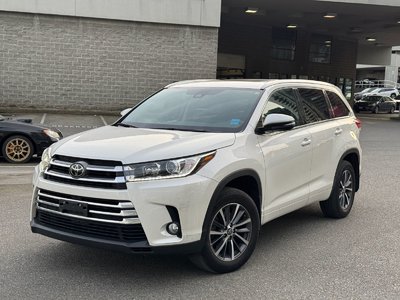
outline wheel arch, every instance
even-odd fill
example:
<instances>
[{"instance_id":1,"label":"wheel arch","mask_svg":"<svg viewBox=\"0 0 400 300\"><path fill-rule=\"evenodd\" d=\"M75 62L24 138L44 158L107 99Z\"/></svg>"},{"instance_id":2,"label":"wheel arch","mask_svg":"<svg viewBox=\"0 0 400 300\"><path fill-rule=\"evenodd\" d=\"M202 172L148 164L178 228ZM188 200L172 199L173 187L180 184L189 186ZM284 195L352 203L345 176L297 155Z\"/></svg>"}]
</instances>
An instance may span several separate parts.
<instances>
[{"instance_id":1,"label":"wheel arch","mask_svg":"<svg viewBox=\"0 0 400 300\"><path fill-rule=\"evenodd\" d=\"M352 164L356 177L356 193L359 189L360 185L360 153L358 149L354 148L347 150L341 157L339 161L338 166L343 161L347 161Z\"/></svg>"},{"instance_id":2,"label":"wheel arch","mask_svg":"<svg viewBox=\"0 0 400 300\"><path fill-rule=\"evenodd\" d=\"M215 206L222 191L226 187L232 187L241 190L247 194L252 198L256 205L261 219L262 195L262 186L260 177L256 171L252 169L243 169L227 175L224 179L220 181L211 198L205 217L203 221L202 232L202 239L204 242L205 238L206 226L211 217L212 211Z\"/></svg>"}]
</instances>

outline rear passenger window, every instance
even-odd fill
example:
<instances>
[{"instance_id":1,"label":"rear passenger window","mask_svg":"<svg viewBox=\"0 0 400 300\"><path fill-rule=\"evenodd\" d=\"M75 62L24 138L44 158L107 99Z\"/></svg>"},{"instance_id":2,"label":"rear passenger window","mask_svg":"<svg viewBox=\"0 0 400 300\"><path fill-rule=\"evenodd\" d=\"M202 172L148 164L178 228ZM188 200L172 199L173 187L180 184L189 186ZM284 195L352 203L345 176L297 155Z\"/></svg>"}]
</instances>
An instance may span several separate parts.
<instances>
[{"instance_id":1,"label":"rear passenger window","mask_svg":"<svg viewBox=\"0 0 400 300\"><path fill-rule=\"evenodd\" d=\"M293 89L283 89L275 92L271 95L263 112L262 121L264 120L267 115L272 114L283 114L291 116L295 119L296 126L300 124L300 116L297 103L296 97Z\"/></svg>"},{"instance_id":2,"label":"rear passenger window","mask_svg":"<svg viewBox=\"0 0 400 300\"><path fill-rule=\"evenodd\" d=\"M332 115L336 118L341 117L348 116L350 112L346 105L343 102L343 101L336 93L327 91L327 93L329 100L331 104L332 110Z\"/></svg>"},{"instance_id":3,"label":"rear passenger window","mask_svg":"<svg viewBox=\"0 0 400 300\"><path fill-rule=\"evenodd\" d=\"M325 120L331 118L328 105L324 94L322 90L314 89L304 89L300 88L298 90L301 97L307 123L311 123Z\"/></svg>"}]
</instances>

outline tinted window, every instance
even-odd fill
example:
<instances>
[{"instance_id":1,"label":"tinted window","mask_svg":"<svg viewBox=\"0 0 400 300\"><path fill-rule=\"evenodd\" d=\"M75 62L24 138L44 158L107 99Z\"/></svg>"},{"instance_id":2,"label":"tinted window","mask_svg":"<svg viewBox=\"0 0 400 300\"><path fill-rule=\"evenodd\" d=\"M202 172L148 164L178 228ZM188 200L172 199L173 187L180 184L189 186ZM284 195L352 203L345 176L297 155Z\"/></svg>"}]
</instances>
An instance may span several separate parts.
<instances>
[{"instance_id":1,"label":"tinted window","mask_svg":"<svg viewBox=\"0 0 400 300\"><path fill-rule=\"evenodd\" d=\"M300 117L297 103L295 94L293 89L283 89L275 92L271 95L265 108L263 112L263 121L267 115L272 114L283 114L291 116L295 119L296 125L300 125Z\"/></svg>"},{"instance_id":2,"label":"tinted window","mask_svg":"<svg viewBox=\"0 0 400 300\"><path fill-rule=\"evenodd\" d=\"M383 98L380 96L369 96L365 98L362 100L369 102L377 102L381 100Z\"/></svg>"},{"instance_id":3,"label":"tinted window","mask_svg":"<svg viewBox=\"0 0 400 300\"><path fill-rule=\"evenodd\" d=\"M331 104L332 110L332 115L335 117L339 117L348 116L350 111L349 110L342 100L336 93L327 91L327 94Z\"/></svg>"},{"instance_id":4,"label":"tinted window","mask_svg":"<svg viewBox=\"0 0 400 300\"><path fill-rule=\"evenodd\" d=\"M329 119L331 118L328 105L326 101L325 96L322 90L314 89L298 89L299 93L301 97L307 123L311 123Z\"/></svg>"},{"instance_id":5,"label":"tinted window","mask_svg":"<svg viewBox=\"0 0 400 300\"><path fill-rule=\"evenodd\" d=\"M141 128L156 128L160 129L217 132L240 132L246 125L256 106L263 92L264 91L253 89L231 88L206 88L200 87L184 88L179 87L165 89L149 98L133 110L122 122L124 124Z\"/></svg>"},{"instance_id":6,"label":"tinted window","mask_svg":"<svg viewBox=\"0 0 400 300\"><path fill-rule=\"evenodd\" d=\"M273 28L272 33L272 58L276 59L287 60L293 61L295 56L296 42L296 31L292 30L285 30Z\"/></svg>"},{"instance_id":7,"label":"tinted window","mask_svg":"<svg viewBox=\"0 0 400 300\"><path fill-rule=\"evenodd\" d=\"M331 59L331 55L332 37L328 36L320 35L312 35L309 56L309 60L312 62L329 64Z\"/></svg>"}]
</instances>

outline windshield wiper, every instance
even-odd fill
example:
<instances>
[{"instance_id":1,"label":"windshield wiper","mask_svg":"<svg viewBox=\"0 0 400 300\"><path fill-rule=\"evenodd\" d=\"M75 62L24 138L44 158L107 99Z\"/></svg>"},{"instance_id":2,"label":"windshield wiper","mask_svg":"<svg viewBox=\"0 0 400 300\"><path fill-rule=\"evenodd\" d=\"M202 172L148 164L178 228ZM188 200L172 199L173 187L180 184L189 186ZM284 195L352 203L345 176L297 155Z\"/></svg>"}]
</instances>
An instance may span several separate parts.
<instances>
[{"instance_id":1,"label":"windshield wiper","mask_svg":"<svg viewBox=\"0 0 400 300\"><path fill-rule=\"evenodd\" d=\"M182 131L197 132L209 132L209 131L201 129L186 129L170 127L161 127L157 128L150 128L148 129L153 129L170 130Z\"/></svg>"},{"instance_id":2,"label":"windshield wiper","mask_svg":"<svg viewBox=\"0 0 400 300\"><path fill-rule=\"evenodd\" d=\"M119 123L114 126L118 126L130 128L138 128L135 126L123 123Z\"/></svg>"}]
</instances>

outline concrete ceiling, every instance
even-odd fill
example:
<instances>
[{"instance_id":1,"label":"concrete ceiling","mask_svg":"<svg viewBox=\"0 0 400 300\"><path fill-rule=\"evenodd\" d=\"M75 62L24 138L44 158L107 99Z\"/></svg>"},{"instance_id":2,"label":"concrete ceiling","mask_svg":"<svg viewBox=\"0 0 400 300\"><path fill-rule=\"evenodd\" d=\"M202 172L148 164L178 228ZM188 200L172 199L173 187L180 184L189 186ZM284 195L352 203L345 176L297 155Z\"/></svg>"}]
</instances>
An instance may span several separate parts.
<instances>
[{"instance_id":1,"label":"concrete ceiling","mask_svg":"<svg viewBox=\"0 0 400 300\"><path fill-rule=\"evenodd\" d=\"M364 0L352 0L359 3L342 3L346 0L337 0L341 2L323 0L222 0L222 22L232 22L246 24L251 24L261 26L270 26L285 27L289 24L297 24L298 28L317 33L336 35L358 40L360 45L376 45L377 47L400 46L400 0L393 2L386 0L380 3L397 3L398 5L391 6L385 5L360 4L360 2L369 2ZM246 14L245 11L249 7L254 7L259 9L258 13L254 14ZM322 17L327 13L336 13L337 17L333 19L326 19ZM366 39L370 37L376 38L376 42L368 42Z\"/></svg>"}]
</instances>

